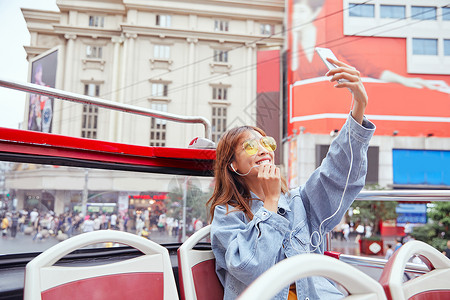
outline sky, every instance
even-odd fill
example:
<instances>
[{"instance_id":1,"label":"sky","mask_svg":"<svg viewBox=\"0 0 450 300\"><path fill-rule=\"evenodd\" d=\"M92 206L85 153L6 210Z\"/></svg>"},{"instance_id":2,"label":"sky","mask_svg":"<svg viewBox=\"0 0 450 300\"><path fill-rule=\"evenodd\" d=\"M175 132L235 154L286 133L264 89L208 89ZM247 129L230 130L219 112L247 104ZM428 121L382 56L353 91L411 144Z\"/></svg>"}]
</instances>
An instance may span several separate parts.
<instances>
[{"instance_id":1,"label":"sky","mask_svg":"<svg viewBox=\"0 0 450 300\"><path fill-rule=\"evenodd\" d=\"M28 74L28 69L29 65L26 59L26 53L23 47L30 44L30 35L28 31L20 8L28 8L58 11L56 4L56 0L0 0L0 78L24 82L29 81ZM24 113L26 93L0 87L0 127L14 128L17 129L24 119Z\"/></svg>"}]
</instances>

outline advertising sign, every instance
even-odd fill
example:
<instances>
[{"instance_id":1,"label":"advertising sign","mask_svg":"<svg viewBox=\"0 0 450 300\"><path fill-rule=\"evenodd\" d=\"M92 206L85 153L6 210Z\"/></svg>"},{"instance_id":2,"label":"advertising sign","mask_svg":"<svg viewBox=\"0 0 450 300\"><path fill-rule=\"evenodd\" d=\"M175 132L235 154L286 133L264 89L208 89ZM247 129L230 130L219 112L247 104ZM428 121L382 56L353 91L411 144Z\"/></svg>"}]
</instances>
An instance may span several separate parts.
<instances>
[{"instance_id":1,"label":"advertising sign","mask_svg":"<svg viewBox=\"0 0 450 300\"><path fill-rule=\"evenodd\" d=\"M340 129L348 115L351 107L352 97L347 89L336 89L325 75L328 69L315 51L316 47L330 48L339 60L358 69L369 97L369 104L366 110L367 117L377 125L375 134L407 136L427 136L450 137L450 75L441 67L449 61L442 47L436 47L436 54L429 54L427 49L414 48L421 38L429 38L425 42L436 41L437 45L446 37L440 37L437 29L434 36L420 36L414 37L411 30L428 24L439 27L441 19L438 15L435 20L428 20L424 24L420 14L411 17L409 9L412 4L406 1L403 6L407 12L403 17L380 15L384 7L378 2L352 4L346 1L324 0L310 1L288 0L287 17L287 35L288 45L287 56L288 98L286 118L289 136L302 125L307 133L326 134L335 129ZM437 61L442 61L442 65L436 69L436 73L432 73L429 68L421 74L417 72L418 68ZM407 70L415 70L414 74ZM439 13L440 7L435 7Z\"/></svg>"},{"instance_id":2,"label":"advertising sign","mask_svg":"<svg viewBox=\"0 0 450 300\"><path fill-rule=\"evenodd\" d=\"M53 98L48 98L50 97L34 94L30 94L28 114L28 122L27 129L30 130L48 133L52 132L53 110ZM57 65L58 50L55 51L39 56L32 61L31 72L31 83L55 88Z\"/></svg>"}]
</instances>

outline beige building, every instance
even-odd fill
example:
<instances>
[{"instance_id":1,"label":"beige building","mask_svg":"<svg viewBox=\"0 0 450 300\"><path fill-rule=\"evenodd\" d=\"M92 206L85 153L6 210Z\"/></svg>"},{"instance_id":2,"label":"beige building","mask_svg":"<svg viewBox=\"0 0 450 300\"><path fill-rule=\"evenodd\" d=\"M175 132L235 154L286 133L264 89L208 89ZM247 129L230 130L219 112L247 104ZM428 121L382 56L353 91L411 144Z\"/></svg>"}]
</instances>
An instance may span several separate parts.
<instances>
[{"instance_id":1,"label":"beige building","mask_svg":"<svg viewBox=\"0 0 450 300\"><path fill-rule=\"evenodd\" d=\"M280 48L283 44L284 1L118 1L79 1L57 0L60 13L26 9L22 10L31 35L30 46L25 46L30 62L36 56L59 46L57 78L55 87L67 91L94 96L122 103L188 116L203 116L210 120L213 126L213 140L217 140L228 125L236 120L249 124L256 124L250 114L243 114L244 109L254 104L256 113L256 59L258 50ZM185 147L193 137L204 136L203 126L169 122L99 109L83 109L83 106L67 102L55 101L53 112L53 133L133 144L178 147Z\"/></svg>"}]
</instances>

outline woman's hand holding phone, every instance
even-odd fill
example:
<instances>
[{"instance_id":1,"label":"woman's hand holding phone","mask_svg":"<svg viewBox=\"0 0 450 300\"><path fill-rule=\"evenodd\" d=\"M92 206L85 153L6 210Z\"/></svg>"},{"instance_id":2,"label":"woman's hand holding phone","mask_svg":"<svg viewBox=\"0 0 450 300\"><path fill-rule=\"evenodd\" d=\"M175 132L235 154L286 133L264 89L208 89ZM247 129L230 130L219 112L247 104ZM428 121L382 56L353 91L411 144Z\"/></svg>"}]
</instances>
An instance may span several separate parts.
<instances>
[{"instance_id":1,"label":"woman's hand holding phone","mask_svg":"<svg viewBox=\"0 0 450 300\"><path fill-rule=\"evenodd\" d=\"M368 97L360 76L360 72L353 67L346 64L335 59L327 58L328 61L336 65L336 68L329 70L326 74L326 76L333 76L330 80L332 82L336 82L335 87L338 88L348 88L352 92L354 99L354 105L352 111L352 115L355 120L361 124L363 120L365 109L368 103ZM341 79L345 79L347 81L342 81Z\"/></svg>"},{"instance_id":2,"label":"woman's hand holding phone","mask_svg":"<svg viewBox=\"0 0 450 300\"><path fill-rule=\"evenodd\" d=\"M327 48L316 47L315 50L321 58L329 70L325 75L333 77L330 80L331 82L336 81L335 88L348 88L352 93L355 101L352 112L353 118L361 124L363 119L365 109L368 102L368 97L360 77L360 72L353 67L338 60L332 51Z\"/></svg>"}]
</instances>

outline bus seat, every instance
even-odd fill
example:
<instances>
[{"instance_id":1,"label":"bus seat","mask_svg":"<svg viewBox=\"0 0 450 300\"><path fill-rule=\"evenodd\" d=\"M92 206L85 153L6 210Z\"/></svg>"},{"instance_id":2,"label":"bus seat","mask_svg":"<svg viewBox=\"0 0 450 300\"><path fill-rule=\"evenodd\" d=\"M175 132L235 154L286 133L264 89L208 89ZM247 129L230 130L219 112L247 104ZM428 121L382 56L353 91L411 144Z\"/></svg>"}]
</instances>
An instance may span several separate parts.
<instances>
[{"instance_id":1,"label":"bus seat","mask_svg":"<svg viewBox=\"0 0 450 300\"><path fill-rule=\"evenodd\" d=\"M299 279L307 277L316 276L326 277L342 285L350 295L342 299L365 300L386 299L382 286L375 280L366 274L351 266L334 258L318 254L301 254L283 260L272 267L255 280L240 296L237 300L267 300L271 299L280 291L287 286Z\"/></svg>"},{"instance_id":2,"label":"bus seat","mask_svg":"<svg viewBox=\"0 0 450 300\"><path fill-rule=\"evenodd\" d=\"M101 230L78 235L61 242L43 252L27 264L25 272L24 300L83 299L148 299L169 300L178 299L178 294L168 250L154 242L133 234L119 231L107 230ZM141 251L144 255L134 258L108 264L91 266L54 266L58 260L77 249L94 244L112 242L128 245Z\"/></svg>"},{"instance_id":3,"label":"bus seat","mask_svg":"<svg viewBox=\"0 0 450 300\"><path fill-rule=\"evenodd\" d=\"M181 299L186 300L223 300L223 288L215 272L215 259L212 250L197 250L193 249L196 244L205 237L209 236L211 225L207 225L195 233L186 240L178 250L178 265L180 288Z\"/></svg>"},{"instance_id":4,"label":"bus seat","mask_svg":"<svg viewBox=\"0 0 450 300\"><path fill-rule=\"evenodd\" d=\"M380 278L380 282L384 289L388 300L413 299L411 300L431 299L435 300L440 299L450 299L450 260L432 246L420 241L409 241L399 248L388 261ZM407 281L403 283L403 275L406 264L413 255L418 255L430 270L430 272Z\"/></svg>"}]
</instances>

